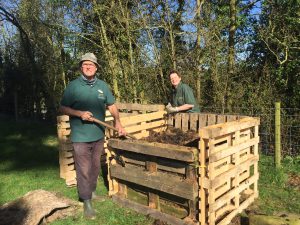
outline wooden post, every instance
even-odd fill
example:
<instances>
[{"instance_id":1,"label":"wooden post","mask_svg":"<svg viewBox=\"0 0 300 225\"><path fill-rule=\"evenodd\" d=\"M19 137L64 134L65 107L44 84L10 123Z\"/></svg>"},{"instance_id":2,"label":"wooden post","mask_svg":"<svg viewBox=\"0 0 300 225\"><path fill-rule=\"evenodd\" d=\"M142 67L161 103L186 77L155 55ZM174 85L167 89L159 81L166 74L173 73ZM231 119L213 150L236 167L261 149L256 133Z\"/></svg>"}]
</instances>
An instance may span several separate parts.
<instances>
[{"instance_id":1,"label":"wooden post","mask_svg":"<svg viewBox=\"0 0 300 225\"><path fill-rule=\"evenodd\" d=\"M281 166L281 140L280 125L281 127L280 120L280 102L275 102L275 164L276 168L280 168Z\"/></svg>"}]
</instances>

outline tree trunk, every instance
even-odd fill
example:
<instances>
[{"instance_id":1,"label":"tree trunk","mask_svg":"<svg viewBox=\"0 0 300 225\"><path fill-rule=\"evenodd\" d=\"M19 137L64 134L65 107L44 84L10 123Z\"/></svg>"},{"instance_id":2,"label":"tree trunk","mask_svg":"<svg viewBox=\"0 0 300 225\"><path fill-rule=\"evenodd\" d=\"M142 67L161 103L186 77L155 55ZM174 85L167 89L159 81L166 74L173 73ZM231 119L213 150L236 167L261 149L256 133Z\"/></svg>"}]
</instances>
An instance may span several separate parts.
<instances>
[{"instance_id":1,"label":"tree trunk","mask_svg":"<svg viewBox=\"0 0 300 225\"><path fill-rule=\"evenodd\" d=\"M227 104L226 104L229 111L229 112L233 111L231 110L232 104L232 92L231 88L232 82L232 78L234 77L235 57L235 42L236 22L236 0L230 0L230 22L229 33L228 52L228 72L226 86L227 87L226 94L226 100Z\"/></svg>"},{"instance_id":2,"label":"tree trunk","mask_svg":"<svg viewBox=\"0 0 300 225\"><path fill-rule=\"evenodd\" d=\"M202 68L201 66L203 62L203 58L200 53L201 51L201 15L202 5L203 5L205 0L197 0L196 18L197 26L197 36L196 45L197 63L197 67L198 75L196 79L196 98L198 103L200 104L201 100L201 78Z\"/></svg>"}]
</instances>

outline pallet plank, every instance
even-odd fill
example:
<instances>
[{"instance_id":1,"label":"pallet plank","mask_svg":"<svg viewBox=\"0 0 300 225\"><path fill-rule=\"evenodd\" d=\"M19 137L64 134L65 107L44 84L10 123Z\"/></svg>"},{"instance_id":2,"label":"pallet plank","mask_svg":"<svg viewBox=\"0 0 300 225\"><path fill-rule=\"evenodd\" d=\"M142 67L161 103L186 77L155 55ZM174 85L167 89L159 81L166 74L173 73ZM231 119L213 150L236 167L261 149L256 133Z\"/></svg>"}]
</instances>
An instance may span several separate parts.
<instances>
[{"instance_id":1,"label":"pallet plank","mask_svg":"<svg viewBox=\"0 0 300 225\"><path fill-rule=\"evenodd\" d=\"M173 159L181 161L192 162L194 161L197 153L197 148L179 146L175 145L158 143L152 143L135 140L127 140L113 139L109 139L108 144L109 147L125 150L127 151L139 153L147 155L158 156L166 158Z\"/></svg>"},{"instance_id":2,"label":"pallet plank","mask_svg":"<svg viewBox=\"0 0 300 225\"><path fill-rule=\"evenodd\" d=\"M203 138L213 138L224 135L230 133L234 133L235 131L245 129L251 127L258 126L260 122L259 119L255 118L244 118L237 121L228 122L226 123L213 125L205 127L200 129L200 136Z\"/></svg>"},{"instance_id":3,"label":"pallet plank","mask_svg":"<svg viewBox=\"0 0 300 225\"><path fill-rule=\"evenodd\" d=\"M197 222L185 221L170 215L158 211L154 209L149 208L151 207L144 206L135 202L125 199L122 198L117 195L113 195L112 197L113 201L114 201L126 208L130 208L135 210L136 211L145 215L151 216L153 218L163 221L167 222L168 224L177 225L199 225L199 223Z\"/></svg>"},{"instance_id":4,"label":"pallet plank","mask_svg":"<svg viewBox=\"0 0 300 225\"><path fill-rule=\"evenodd\" d=\"M150 188L181 197L186 199L195 200L198 194L197 191L198 191L197 182L191 182L188 180L183 180L179 178L181 177L176 176L172 176L162 172L150 173L141 168L129 165L126 165L126 168L116 164L110 167L110 173L111 177L116 178L121 180L125 179L130 182Z\"/></svg>"},{"instance_id":5,"label":"pallet plank","mask_svg":"<svg viewBox=\"0 0 300 225\"><path fill-rule=\"evenodd\" d=\"M147 104L129 103L119 103L119 102L115 104L117 106L119 110L128 110L145 111L164 111L166 106L158 104L157 105L153 104Z\"/></svg>"},{"instance_id":6,"label":"pallet plank","mask_svg":"<svg viewBox=\"0 0 300 225\"><path fill-rule=\"evenodd\" d=\"M219 151L210 155L210 158L211 162L214 162L226 157L227 157L238 152L242 151L242 150L250 147L255 145L259 143L259 137L258 137L245 141L242 142L233 146L227 148L223 151Z\"/></svg>"},{"instance_id":7,"label":"pallet plank","mask_svg":"<svg viewBox=\"0 0 300 225\"><path fill-rule=\"evenodd\" d=\"M139 123L154 120L165 118L166 111L159 111L157 112L149 113L145 114L141 114L130 116L130 120L128 117L124 117L120 118L120 120L123 126L125 127Z\"/></svg>"},{"instance_id":8,"label":"pallet plank","mask_svg":"<svg viewBox=\"0 0 300 225\"><path fill-rule=\"evenodd\" d=\"M199 127L199 114L197 113L191 113L190 116L190 130L194 131L198 131Z\"/></svg>"}]
</instances>

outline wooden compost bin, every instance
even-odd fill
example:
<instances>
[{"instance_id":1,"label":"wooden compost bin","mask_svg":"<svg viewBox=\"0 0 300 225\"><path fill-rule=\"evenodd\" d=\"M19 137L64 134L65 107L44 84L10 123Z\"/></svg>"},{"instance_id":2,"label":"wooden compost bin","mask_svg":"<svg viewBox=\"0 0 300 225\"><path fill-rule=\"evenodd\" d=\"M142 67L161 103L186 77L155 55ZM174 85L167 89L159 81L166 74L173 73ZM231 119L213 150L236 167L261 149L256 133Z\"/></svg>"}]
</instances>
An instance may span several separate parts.
<instances>
[{"instance_id":1,"label":"wooden compost bin","mask_svg":"<svg viewBox=\"0 0 300 225\"><path fill-rule=\"evenodd\" d=\"M61 178L65 179L66 183L68 187L76 186L77 183L76 178L76 173L73 156L73 148L72 144L70 140L70 133L71 133L69 120L69 116L65 115L57 116L57 131L59 143L59 154L60 176ZM121 119L127 117L131 115L135 115L157 111L161 111L164 110L164 105L146 105L138 104L120 103L116 103L117 107L118 107ZM110 123L109 122L113 120L112 116L110 114L108 110L106 113L106 122ZM114 134L106 129L106 136L111 136ZM106 157L102 158L102 164L106 162ZM107 151L106 147L108 143L105 143L105 151Z\"/></svg>"},{"instance_id":2,"label":"wooden compost bin","mask_svg":"<svg viewBox=\"0 0 300 225\"><path fill-rule=\"evenodd\" d=\"M138 140L109 138L108 143L108 149L107 158L109 174L109 192L113 200L126 207L131 208L139 212L172 224L226 225L239 213L250 205L258 195L257 185L258 179L258 145L259 141L258 130L259 122L258 118L209 114L192 114L182 113L168 118L163 110L147 114L135 115L120 119L128 132L136 136ZM150 131L165 131L168 125L179 128L183 131L194 130L199 134L199 138L193 141L194 147L180 146L155 142L151 143L140 139L148 136Z\"/></svg>"}]
</instances>

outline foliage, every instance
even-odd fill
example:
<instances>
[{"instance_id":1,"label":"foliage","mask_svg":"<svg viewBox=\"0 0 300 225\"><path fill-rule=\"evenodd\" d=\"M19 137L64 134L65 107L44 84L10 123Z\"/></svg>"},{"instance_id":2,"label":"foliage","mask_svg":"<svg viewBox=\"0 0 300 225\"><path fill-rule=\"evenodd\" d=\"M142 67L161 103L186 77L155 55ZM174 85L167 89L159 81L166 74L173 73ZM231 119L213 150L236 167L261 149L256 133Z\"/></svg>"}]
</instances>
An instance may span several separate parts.
<instances>
[{"instance_id":1,"label":"foliage","mask_svg":"<svg viewBox=\"0 0 300 225\"><path fill-rule=\"evenodd\" d=\"M178 69L183 76L183 80L191 86L200 105L213 108L222 108L222 112L232 112L235 107L246 107L267 108L277 99L281 99L284 107L300 107L299 50L299 12L300 4L298 0L270 1L263 0L253 1L211 1L153 0L149 1L131 0L56 1L36 0L30 2L23 0L19 4L15 4L15 0L0 3L0 17L3 27L0 42L1 69L0 80L1 87L0 98L1 111L21 117L43 117L54 119L61 96L66 84L78 75L78 59L82 53L89 51L95 52L101 65L98 75L109 83L118 101L150 103L167 103L170 86L168 72L172 69ZM15 27L11 30L7 28L8 23Z\"/></svg>"}]
</instances>

